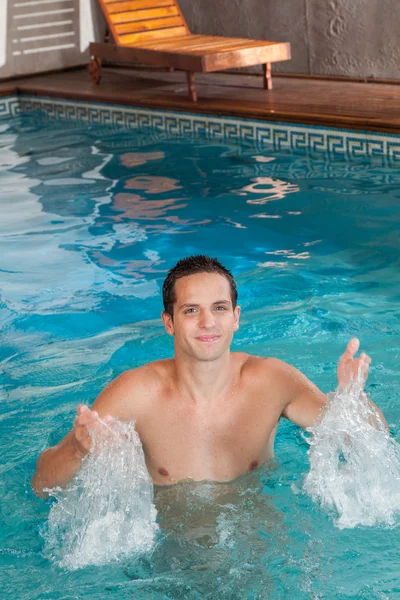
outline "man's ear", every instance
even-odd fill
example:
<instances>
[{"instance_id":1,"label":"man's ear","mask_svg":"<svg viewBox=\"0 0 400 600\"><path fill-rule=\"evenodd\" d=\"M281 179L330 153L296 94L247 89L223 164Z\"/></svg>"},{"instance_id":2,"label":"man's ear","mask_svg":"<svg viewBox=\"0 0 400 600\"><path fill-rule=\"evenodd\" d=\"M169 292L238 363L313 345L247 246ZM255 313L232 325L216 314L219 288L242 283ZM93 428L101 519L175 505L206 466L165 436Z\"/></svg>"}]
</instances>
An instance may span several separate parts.
<instances>
[{"instance_id":1,"label":"man's ear","mask_svg":"<svg viewBox=\"0 0 400 600\"><path fill-rule=\"evenodd\" d=\"M174 335L174 331L173 320L170 314L165 311L161 312L161 317L163 321L163 323L167 333L172 336Z\"/></svg>"},{"instance_id":2,"label":"man's ear","mask_svg":"<svg viewBox=\"0 0 400 600\"><path fill-rule=\"evenodd\" d=\"M236 331L239 329L239 325L240 315L241 310L239 306L236 306L234 310L234 325L233 330Z\"/></svg>"}]
</instances>

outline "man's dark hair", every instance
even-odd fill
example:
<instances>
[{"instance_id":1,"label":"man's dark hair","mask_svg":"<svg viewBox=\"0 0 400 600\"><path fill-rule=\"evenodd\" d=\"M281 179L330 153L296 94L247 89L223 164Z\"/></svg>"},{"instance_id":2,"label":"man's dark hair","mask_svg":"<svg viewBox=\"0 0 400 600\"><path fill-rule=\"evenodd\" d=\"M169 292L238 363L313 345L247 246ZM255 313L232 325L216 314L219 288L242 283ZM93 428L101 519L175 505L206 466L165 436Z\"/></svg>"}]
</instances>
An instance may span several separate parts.
<instances>
[{"instance_id":1,"label":"man's dark hair","mask_svg":"<svg viewBox=\"0 0 400 600\"><path fill-rule=\"evenodd\" d=\"M172 318L173 314L173 306L176 301L175 283L179 279L183 277L199 273L216 273L225 277L228 281L230 285L231 300L233 308L236 308L238 294L235 282L231 272L227 269L215 258L211 258L204 255L195 255L179 260L175 266L169 271L163 285L163 297L164 309Z\"/></svg>"}]
</instances>

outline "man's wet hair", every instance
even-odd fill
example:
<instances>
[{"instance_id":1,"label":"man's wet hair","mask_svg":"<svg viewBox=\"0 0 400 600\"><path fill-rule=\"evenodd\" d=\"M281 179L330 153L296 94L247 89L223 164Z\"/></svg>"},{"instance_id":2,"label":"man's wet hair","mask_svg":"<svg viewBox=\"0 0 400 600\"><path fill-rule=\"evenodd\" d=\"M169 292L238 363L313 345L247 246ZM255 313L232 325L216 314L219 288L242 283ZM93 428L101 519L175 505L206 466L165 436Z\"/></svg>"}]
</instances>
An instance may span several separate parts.
<instances>
[{"instance_id":1,"label":"man's wet hair","mask_svg":"<svg viewBox=\"0 0 400 600\"><path fill-rule=\"evenodd\" d=\"M164 309L172 318L173 314L173 307L176 300L175 282L183 277L200 273L215 273L221 275L226 278L230 286L231 301L233 309L236 307L238 295L235 281L231 272L218 261L218 259L203 255L195 255L179 260L176 264L168 273L163 285L163 297Z\"/></svg>"}]
</instances>

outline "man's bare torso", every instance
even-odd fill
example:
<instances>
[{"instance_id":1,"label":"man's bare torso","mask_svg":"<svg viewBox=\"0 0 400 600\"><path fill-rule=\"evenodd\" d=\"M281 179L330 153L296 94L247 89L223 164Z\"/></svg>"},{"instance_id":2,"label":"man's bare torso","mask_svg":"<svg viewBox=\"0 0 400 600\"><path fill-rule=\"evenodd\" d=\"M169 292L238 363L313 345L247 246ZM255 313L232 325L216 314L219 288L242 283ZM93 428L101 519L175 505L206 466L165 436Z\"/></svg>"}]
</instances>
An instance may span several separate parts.
<instances>
[{"instance_id":1,"label":"man's bare torso","mask_svg":"<svg viewBox=\"0 0 400 600\"><path fill-rule=\"evenodd\" d=\"M39 495L46 488L67 485L81 466L83 460L92 449L92 433L105 426L111 426L113 419L134 422L143 445L148 469L155 484L166 485L186 479L224 481L232 480L272 458L277 425L282 415L303 428L311 427L317 422L326 403L326 396L297 369L280 359L255 357L247 354L229 352L233 334L239 328L240 308L236 302L235 288L228 272L201 271L193 262L194 272L186 275L176 272L176 280L165 285L164 309L162 317L166 332L174 338L174 358L155 362L123 373L102 391L90 409L85 405L78 406L72 429L58 445L41 452L32 485ZM367 369L370 359L362 354L358 360L353 358L359 347L358 340L352 339L339 362L338 381L343 387L358 373L360 363ZM194 261L213 261L199 255Z\"/></svg>"},{"instance_id":2,"label":"man's bare torso","mask_svg":"<svg viewBox=\"0 0 400 600\"><path fill-rule=\"evenodd\" d=\"M147 466L155 484L163 485L175 483L183 479L229 481L272 458L275 434L283 406L280 394L274 393L275 384L273 375L269 376L268 359L262 359L241 353L232 353L233 371L232 384L225 393L206 405L197 405L192 399L183 397L176 385L174 359L155 362L143 368L142 376L147 383L135 399L125 396L122 419L134 418L144 449ZM129 385L129 371L124 386ZM264 372L260 378L260 368Z\"/></svg>"}]
</instances>

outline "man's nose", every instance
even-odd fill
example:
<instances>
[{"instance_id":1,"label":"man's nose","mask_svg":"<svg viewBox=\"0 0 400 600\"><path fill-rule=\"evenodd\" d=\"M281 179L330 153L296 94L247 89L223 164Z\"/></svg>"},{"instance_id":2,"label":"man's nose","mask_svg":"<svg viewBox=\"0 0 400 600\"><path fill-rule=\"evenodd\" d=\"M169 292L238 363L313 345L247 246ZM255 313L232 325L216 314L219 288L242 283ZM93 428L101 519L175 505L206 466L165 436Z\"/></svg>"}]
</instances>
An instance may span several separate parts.
<instances>
[{"instance_id":1,"label":"man's nose","mask_svg":"<svg viewBox=\"0 0 400 600\"><path fill-rule=\"evenodd\" d=\"M200 327L205 328L209 328L213 327L215 323L215 319L213 314L212 311L208 310L202 310L200 314L200 324L199 322Z\"/></svg>"}]
</instances>

